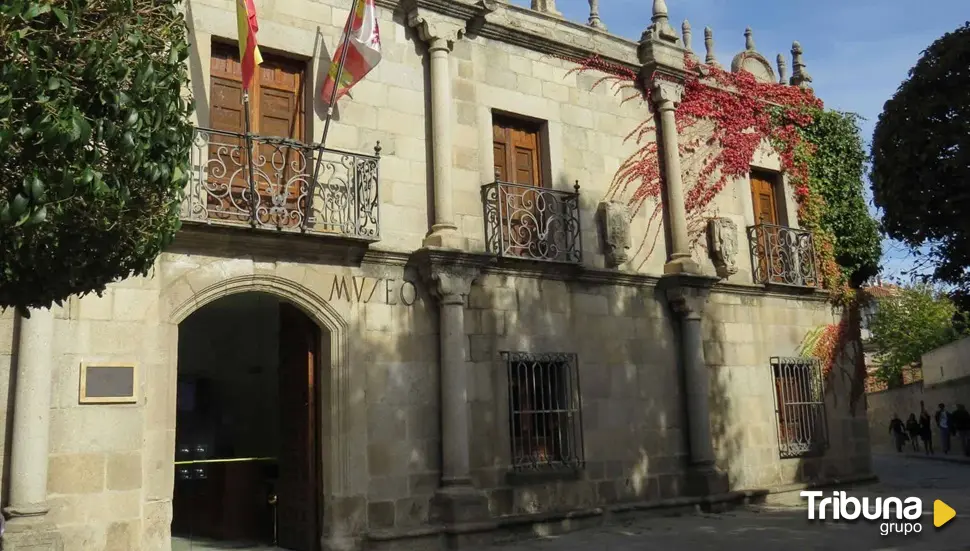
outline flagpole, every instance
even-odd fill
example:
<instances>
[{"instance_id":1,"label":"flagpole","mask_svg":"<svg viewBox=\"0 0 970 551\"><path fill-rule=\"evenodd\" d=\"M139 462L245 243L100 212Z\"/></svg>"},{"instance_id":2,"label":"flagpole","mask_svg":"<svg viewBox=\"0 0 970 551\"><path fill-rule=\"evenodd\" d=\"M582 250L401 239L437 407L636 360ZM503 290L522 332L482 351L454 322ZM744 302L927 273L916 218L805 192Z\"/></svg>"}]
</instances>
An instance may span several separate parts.
<instances>
[{"instance_id":1,"label":"flagpole","mask_svg":"<svg viewBox=\"0 0 970 551\"><path fill-rule=\"evenodd\" d=\"M251 129L249 92L247 87L243 92L244 117L245 133L245 140L247 151L247 158L249 174L248 182L250 194L250 223L254 228L256 225L256 214L259 203L259 201L256 195L254 166L253 161L253 143Z\"/></svg>"},{"instance_id":2,"label":"flagpole","mask_svg":"<svg viewBox=\"0 0 970 551\"><path fill-rule=\"evenodd\" d=\"M353 30L352 22L355 16L360 0L353 0L341 47L341 52L333 87L328 104L323 133L319 146L318 156L311 181L310 193L307 199L308 203L307 213L303 218L303 229L305 230L311 210L309 206L313 200L313 192L315 188L319 172L321 167L334 109L334 104L336 100L348 52L351 34Z\"/></svg>"}]
</instances>

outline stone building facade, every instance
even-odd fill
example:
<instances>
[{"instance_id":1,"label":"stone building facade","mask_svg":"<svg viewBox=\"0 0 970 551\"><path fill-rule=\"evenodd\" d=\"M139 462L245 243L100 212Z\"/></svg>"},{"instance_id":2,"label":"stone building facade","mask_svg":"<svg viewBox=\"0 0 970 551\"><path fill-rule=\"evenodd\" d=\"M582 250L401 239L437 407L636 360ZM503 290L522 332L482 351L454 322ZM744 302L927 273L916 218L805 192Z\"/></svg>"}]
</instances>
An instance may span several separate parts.
<instances>
[{"instance_id":1,"label":"stone building facade","mask_svg":"<svg viewBox=\"0 0 970 551\"><path fill-rule=\"evenodd\" d=\"M182 231L150 275L119 281L100 296L76 297L54 310L0 316L0 381L5 549L132 550L207 549L192 538L269 537L261 511L276 511L274 533L281 547L299 550L434 546L498 528L668 503L674 498L729 498L734 492L869 474L867 418L846 406L849 382L837 376L821 385L817 365L793 358L807 332L836 318L824 293L806 279L774 279L758 271L771 260L748 240L765 216L755 214L759 193L770 193L773 225L805 242L777 155L766 148L752 160L753 178L738 179L719 198L707 248L690 244L683 197L689 174L676 153L663 156L665 207L654 255L639 246L651 226L648 212L605 200L612 176L636 146L623 139L648 115L644 102L622 102L569 61L594 55L641 73L681 74L690 38L673 29L661 0L639 44L607 33L594 8L588 25L565 21L549 0L531 10L492 0L380 0L383 61L336 108L323 153L308 144L320 141L325 127L317 92L347 17L349 1L259 1L259 42L265 56L252 94L253 159L245 154L234 5L222 0L189 0L185 15L194 41L189 61L198 128ZM648 91L666 152L678 151L673 112L681 93L675 78ZM765 79L779 78L751 43L737 65ZM269 508L244 510L237 504L253 499ZM232 522L212 516L215 510L239 513ZM219 415L203 415L218 402Z\"/></svg>"}]
</instances>

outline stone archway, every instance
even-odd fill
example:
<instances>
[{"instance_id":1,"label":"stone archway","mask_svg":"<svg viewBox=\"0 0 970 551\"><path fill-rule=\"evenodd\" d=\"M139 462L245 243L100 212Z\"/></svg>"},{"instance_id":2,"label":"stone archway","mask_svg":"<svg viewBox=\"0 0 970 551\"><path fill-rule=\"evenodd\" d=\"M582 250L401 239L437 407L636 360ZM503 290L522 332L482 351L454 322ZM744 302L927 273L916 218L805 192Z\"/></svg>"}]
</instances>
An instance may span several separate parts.
<instances>
[{"instance_id":1,"label":"stone archway","mask_svg":"<svg viewBox=\"0 0 970 551\"><path fill-rule=\"evenodd\" d=\"M327 510L330 504L353 495L351 484L354 452L350 440L341 436L349 433L354 416L351 412L351 380L348 354L349 348L349 329L345 317L320 295L298 282L272 274L246 274L220 279L201 289L186 294L187 283L195 276L191 271L174 280L161 291L161 303L170 306L161 312L161 319L169 328L169 350L178 350L178 326L192 314L213 302L231 295L254 292L272 295L295 306L314 322L320 330L322 368L318 400L321 405L320 416L320 445L323 491L321 503L324 513L321 526L323 538L330 539L347 531L344 527L333 525L333 511ZM174 440L170 440L164 451L166 461L174 456ZM177 353L171 355L171 373L177 372ZM169 396L169 407L174 411L174 387Z\"/></svg>"}]
</instances>

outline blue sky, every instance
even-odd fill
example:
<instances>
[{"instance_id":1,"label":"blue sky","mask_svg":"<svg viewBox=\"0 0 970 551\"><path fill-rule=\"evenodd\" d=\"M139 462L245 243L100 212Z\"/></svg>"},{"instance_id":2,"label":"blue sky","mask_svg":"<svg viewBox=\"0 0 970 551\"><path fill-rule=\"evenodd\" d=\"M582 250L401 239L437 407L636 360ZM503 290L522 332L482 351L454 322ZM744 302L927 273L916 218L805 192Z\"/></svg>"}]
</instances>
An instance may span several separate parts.
<instances>
[{"instance_id":1,"label":"blue sky","mask_svg":"<svg viewBox=\"0 0 970 551\"><path fill-rule=\"evenodd\" d=\"M744 29L752 26L757 50L773 62L778 53L784 53L791 72L790 47L794 39L803 45L805 62L817 95L831 108L858 113L866 119L862 124L863 138L868 142L885 101L891 97L925 48L946 32L954 30L970 18L970 4L965 0L814 0L667 0L671 23L678 29L686 17L693 28L693 49L703 55L703 28L708 25L714 30L715 52L721 64L728 65L733 56L744 48ZM636 40L650 21L652 0L600 0L601 17L610 32ZM895 275L913 266L910 256L901 245L884 242L883 275ZM585 22L588 16L588 2L584 0L559 0L556 7L570 20ZM517 4L529 6L529 0L512 0Z\"/></svg>"}]
</instances>

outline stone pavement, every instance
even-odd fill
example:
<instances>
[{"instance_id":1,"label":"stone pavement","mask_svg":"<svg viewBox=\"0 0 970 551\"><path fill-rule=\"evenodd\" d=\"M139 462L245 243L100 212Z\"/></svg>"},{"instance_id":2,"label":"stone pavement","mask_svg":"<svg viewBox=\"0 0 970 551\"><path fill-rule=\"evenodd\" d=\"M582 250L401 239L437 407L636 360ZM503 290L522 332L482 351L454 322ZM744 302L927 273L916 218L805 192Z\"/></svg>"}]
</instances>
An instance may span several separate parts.
<instances>
[{"instance_id":1,"label":"stone pavement","mask_svg":"<svg viewBox=\"0 0 970 551\"><path fill-rule=\"evenodd\" d=\"M719 514L702 514L673 517L640 517L563 535L518 542L502 546L483 547L476 551L726 551L794 551L835 550L860 551L945 551L970 550L970 465L922 460L907 456L874 456L874 468L881 482L845 490L852 497L920 497L924 502L921 534L880 536L879 523L864 521L851 523L807 521L805 502L796 492L771 496L767 504ZM956 510L957 517L938 531L932 525L932 502L940 498Z\"/></svg>"}]
</instances>

